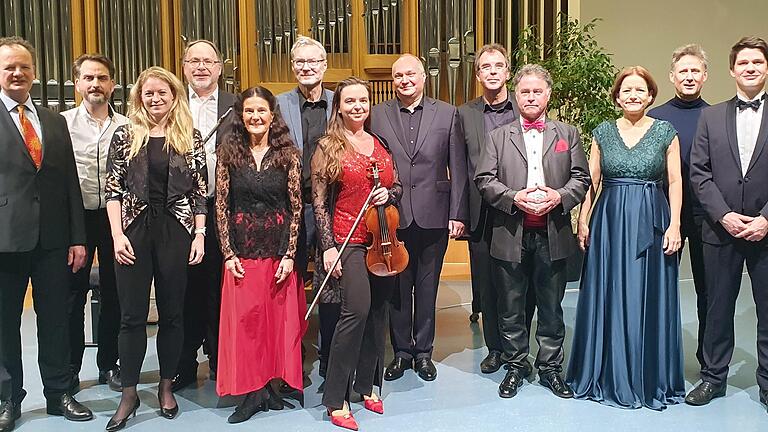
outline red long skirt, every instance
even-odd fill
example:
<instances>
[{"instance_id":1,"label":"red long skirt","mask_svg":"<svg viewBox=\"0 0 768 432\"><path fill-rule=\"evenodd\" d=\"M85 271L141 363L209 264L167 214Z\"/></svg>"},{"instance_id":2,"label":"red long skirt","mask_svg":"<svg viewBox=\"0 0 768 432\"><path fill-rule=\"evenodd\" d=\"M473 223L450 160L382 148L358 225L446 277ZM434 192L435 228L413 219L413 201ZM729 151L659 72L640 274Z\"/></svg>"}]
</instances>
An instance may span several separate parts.
<instances>
[{"instance_id":1,"label":"red long skirt","mask_svg":"<svg viewBox=\"0 0 768 432\"><path fill-rule=\"evenodd\" d=\"M281 378L294 389L303 390L301 340L306 328L305 320L306 302L301 279L294 270L283 283L277 284L275 275L280 259L240 259L246 274L243 279L235 279L231 272L224 270L222 292L217 376L217 392L220 396L245 394L262 388L272 379Z\"/></svg>"}]
</instances>

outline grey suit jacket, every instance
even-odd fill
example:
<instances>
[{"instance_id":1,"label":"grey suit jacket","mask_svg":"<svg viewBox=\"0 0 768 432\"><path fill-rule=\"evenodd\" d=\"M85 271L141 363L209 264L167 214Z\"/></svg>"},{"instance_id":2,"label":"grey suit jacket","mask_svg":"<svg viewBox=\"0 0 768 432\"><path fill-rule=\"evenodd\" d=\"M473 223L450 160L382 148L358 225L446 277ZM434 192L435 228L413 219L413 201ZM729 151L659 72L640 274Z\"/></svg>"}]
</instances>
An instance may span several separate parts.
<instances>
[{"instance_id":1,"label":"grey suit jacket","mask_svg":"<svg viewBox=\"0 0 768 432\"><path fill-rule=\"evenodd\" d=\"M4 104L0 103L0 161L0 240L0 252L24 252L32 250L39 244L42 249L53 249L85 244L84 210L69 131L63 116L36 105L42 132L41 142L43 154L41 167L37 170L19 132Z\"/></svg>"},{"instance_id":2,"label":"grey suit jacket","mask_svg":"<svg viewBox=\"0 0 768 432\"><path fill-rule=\"evenodd\" d=\"M736 128L736 98L705 108L700 117L691 152L691 185L708 216L702 227L702 240L707 243L720 245L732 242L734 238L719 223L723 216L731 211L748 216L756 216L761 215L768 218L768 148L768 109L763 108L763 117L752 157L746 173L742 175ZM758 243L768 248L768 236Z\"/></svg>"},{"instance_id":3,"label":"grey suit jacket","mask_svg":"<svg viewBox=\"0 0 768 432\"><path fill-rule=\"evenodd\" d=\"M475 175L475 182L484 200L495 209L492 225L491 256L497 259L517 263L521 263L524 212L514 204L515 193L527 187L527 159L524 139L519 120L490 132ZM544 152L542 162L546 184L559 192L563 201L548 214L547 229L551 259L555 261L566 258L576 251L576 244L571 225L570 211L583 200L590 183L588 166L578 130L573 126L557 121L547 119L543 139ZM559 140L565 140L567 148L557 149Z\"/></svg>"},{"instance_id":4,"label":"grey suit jacket","mask_svg":"<svg viewBox=\"0 0 768 432\"><path fill-rule=\"evenodd\" d=\"M303 138L301 118L301 108L299 105L299 96L295 88L276 96L281 115L291 131L292 138L299 149L303 152L306 144L303 142ZM327 110L327 119L330 119L333 97L333 91L326 89L323 90L328 103ZM311 155L314 149L309 149Z\"/></svg>"},{"instance_id":5,"label":"grey suit jacket","mask_svg":"<svg viewBox=\"0 0 768 432\"><path fill-rule=\"evenodd\" d=\"M397 98L375 105L371 111L371 131L387 141L393 154L403 188L403 195L400 202L400 227L405 228L414 223L425 229L447 228L449 219L469 223L466 151L456 108L444 102L424 97L423 111L416 144L413 153L405 141Z\"/></svg>"},{"instance_id":6,"label":"grey suit jacket","mask_svg":"<svg viewBox=\"0 0 768 432\"><path fill-rule=\"evenodd\" d=\"M464 104L458 107L458 114L462 127L463 135L467 150L467 167L469 182L469 203L470 223L469 230L473 232L478 228L478 221L488 212L488 205L482 200L479 190L472 180L474 176L489 131L485 128L485 116L484 112L485 102L482 96ZM515 118L519 117L519 110L514 103L513 111ZM510 95L514 101L514 97L511 93Z\"/></svg>"}]
</instances>

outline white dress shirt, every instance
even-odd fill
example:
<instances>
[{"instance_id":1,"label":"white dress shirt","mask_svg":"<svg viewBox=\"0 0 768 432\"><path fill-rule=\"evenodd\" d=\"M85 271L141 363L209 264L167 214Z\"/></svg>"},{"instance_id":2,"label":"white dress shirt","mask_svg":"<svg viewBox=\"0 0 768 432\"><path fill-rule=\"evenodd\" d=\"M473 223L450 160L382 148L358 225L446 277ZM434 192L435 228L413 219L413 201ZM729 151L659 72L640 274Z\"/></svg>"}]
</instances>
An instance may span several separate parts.
<instances>
[{"instance_id":1,"label":"white dress shirt","mask_svg":"<svg viewBox=\"0 0 768 432\"><path fill-rule=\"evenodd\" d=\"M736 107L736 123L738 147L741 165L742 175L745 175L751 161L760 129L763 112L766 102L762 101L758 110L754 110L750 108L742 109ZM765 93L764 91L751 100L747 100L740 95L736 96L740 99L746 102L762 99Z\"/></svg>"},{"instance_id":2,"label":"white dress shirt","mask_svg":"<svg viewBox=\"0 0 768 432\"><path fill-rule=\"evenodd\" d=\"M543 154L543 132L540 132L534 128L527 131L523 131L523 136L526 150L527 164L528 168L527 175L527 187L546 186L543 170L543 164L542 160ZM532 198L538 195L542 197L546 195L543 191L528 194ZM523 120L521 116L520 120L521 128ZM539 120L546 121L543 117Z\"/></svg>"},{"instance_id":3,"label":"white dress shirt","mask_svg":"<svg viewBox=\"0 0 768 432\"><path fill-rule=\"evenodd\" d=\"M25 116L31 123L42 145L43 138L40 120L35 107L30 96L28 95L27 99L23 104L25 107ZM3 92L5 91L0 91L0 99L8 111L12 119L19 131L23 138L23 133L21 125L17 106L21 105Z\"/></svg>"},{"instance_id":4,"label":"white dress shirt","mask_svg":"<svg viewBox=\"0 0 768 432\"><path fill-rule=\"evenodd\" d=\"M205 98L198 96L191 87L188 87L189 103L195 128L199 130L204 139L216 125L218 120L218 109L219 89L217 88L212 94ZM208 197L214 197L215 177L215 171L217 159L216 154L216 134L215 132L205 144L206 160L208 176Z\"/></svg>"},{"instance_id":5,"label":"white dress shirt","mask_svg":"<svg viewBox=\"0 0 768 432\"><path fill-rule=\"evenodd\" d=\"M106 203L104 194L107 174L106 163L113 134L118 127L128 123L128 118L109 109L111 116L101 123L90 115L83 103L77 107L60 113L65 119L70 133L84 206L86 210L94 210L105 207Z\"/></svg>"}]
</instances>

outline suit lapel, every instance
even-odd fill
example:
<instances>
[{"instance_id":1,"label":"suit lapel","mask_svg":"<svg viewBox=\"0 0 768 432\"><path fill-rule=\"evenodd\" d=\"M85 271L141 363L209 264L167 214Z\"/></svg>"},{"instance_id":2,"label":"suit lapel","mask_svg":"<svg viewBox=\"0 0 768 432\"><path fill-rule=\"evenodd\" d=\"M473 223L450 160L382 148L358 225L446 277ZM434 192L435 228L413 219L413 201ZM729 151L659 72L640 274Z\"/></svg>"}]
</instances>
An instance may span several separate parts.
<instances>
[{"instance_id":1,"label":"suit lapel","mask_svg":"<svg viewBox=\"0 0 768 432\"><path fill-rule=\"evenodd\" d=\"M555 127L553 122L548 119L547 118L545 126L545 130L543 134L542 151L542 157L546 158L553 146L557 137L557 131Z\"/></svg>"},{"instance_id":2,"label":"suit lapel","mask_svg":"<svg viewBox=\"0 0 768 432\"><path fill-rule=\"evenodd\" d=\"M486 134L488 133L485 126L485 120L483 111L484 103L481 96L474 104L472 112L473 117L472 123L474 123L477 142L481 148L484 142Z\"/></svg>"},{"instance_id":3,"label":"suit lapel","mask_svg":"<svg viewBox=\"0 0 768 432\"><path fill-rule=\"evenodd\" d=\"M402 148L404 149L406 153L410 155L410 148L407 144L405 137L403 134L403 125L399 110L399 105L396 99L394 99L384 103L390 104L385 111L389 119L389 123Z\"/></svg>"},{"instance_id":4,"label":"suit lapel","mask_svg":"<svg viewBox=\"0 0 768 432\"><path fill-rule=\"evenodd\" d=\"M33 162L24 142L23 137L21 133L11 117L9 112L6 110L4 105L0 104L0 121L0 125L2 125L2 129L8 131L14 131L8 136L9 140L15 141L17 145L16 148L22 151L28 161L33 165Z\"/></svg>"},{"instance_id":5,"label":"suit lapel","mask_svg":"<svg viewBox=\"0 0 768 432\"><path fill-rule=\"evenodd\" d=\"M436 111L437 107L436 100L432 99L424 99L423 110L421 121L419 127L419 131L416 145L414 148L414 155L418 153L420 148L424 143L427 135L431 127L436 115Z\"/></svg>"},{"instance_id":6,"label":"suit lapel","mask_svg":"<svg viewBox=\"0 0 768 432\"><path fill-rule=\"evenodd\" d=\"M510 126L510 139L515 147L520 153L526 167L527 167L527 153L523 136L519 120L515 120Z\"/></svg>"},{"instance_id":7,"label":"suit lapel","mask_svg":"<svg viewBox=\"0 0 768 432\"><path fill-rule=\"evenodd\" d=\"M328 123L330 122L331 112L332 114L333 97L334 93L331 90L323 89L326 99L327 104L326 111L326 119Z\"/></svg>"},{"instance_id":8,"label":"suit lapel","mask_svg":"<svg viewBox=\"0 0 768 432\"><path fill-rule=\"evenodd\" d=\"M749 166L746 172L748 173L752 168L755 164L760 154L764 149L766 145L766 140L768 140L768 109L763 105L763 110L760 129L755 145L754 151L750 161ZM763 104L765 105L766 103L764 99Z\"/></svg>"},{"instance_id":9,"label":"suit lapel","mask_svg":"<svg viewBox=\"0 0 768 432\"><path fill-rule=\"evenodd\" d=\"M47 115L41 107L35 104L36 113L40 122L40 127L42 136L39 138L41 143L42 151L40 166L42 168L46 158L47 149L48 147L47 142L51 139L50 134L46 132L48 130L47 125L49 120ZM52 131L55 128L51 128ZM31 161L31 155L30 158Z\"/></svg>"},{"instance_id":10,"label":"suit lapel","mask_svg":"<svg viewBox=\"0 0 768 432\"><path fill-rule=\"evenodd\" d=\"M302 150L304 145L302 135L301 113L299 103L299 97L295 90L288 94L289 98L289 105L288 109L290 118L290 124L294 126L290 128L295 142L300 150Z\"/></svg>"},{"instance_id":11,"label":"suit lapel","mask_svg":"<svg viewBox=\"0 0 768 432\"><path fill-rule=\"evenodd\" d=\"M738 144L738 137L736 129L736 97L735 97L729 101L726 106L726 133L736 164L741 170L741 165Z\"/></svg>"}]
</instances>

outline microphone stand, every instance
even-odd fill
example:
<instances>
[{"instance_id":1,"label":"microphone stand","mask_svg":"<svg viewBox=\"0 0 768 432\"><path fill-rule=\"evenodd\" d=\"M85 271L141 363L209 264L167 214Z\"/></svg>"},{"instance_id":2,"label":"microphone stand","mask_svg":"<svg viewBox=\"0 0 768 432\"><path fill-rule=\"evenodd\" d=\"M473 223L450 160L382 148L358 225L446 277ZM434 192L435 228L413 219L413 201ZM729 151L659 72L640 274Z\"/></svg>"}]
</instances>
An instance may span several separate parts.
<instances>
[{"instance_id":1,"label":"microphone stand","mask_svg":"<svg viewBox=\"0 0 768 432\"><path fill-rule=\"evenodd\" d=\"M308 321L312 311L319 299L320 295L330 278L333 271L340 260L343 252L347 246L350 240L352 235L359 224L372 199L374 192L377 188L372 188L366 200L358 214L351 228L339 250L338 254L332 265L326 275L314 299L309 307L305 316L305 321Z\"/></svg>"},{"instance_id":2,"label":"microphone stand","mask_svg":"<svg viewBox=\"0 0 768 432\"><path fill-rule=\"evenodd\" d=\"M207 142L213 135L221 125L225 117L232 111L233 107L229 107L225 112L218 120L216 124L206 136L202 141L203 144L207 143Z\"/></svg>"}]
</instances>

